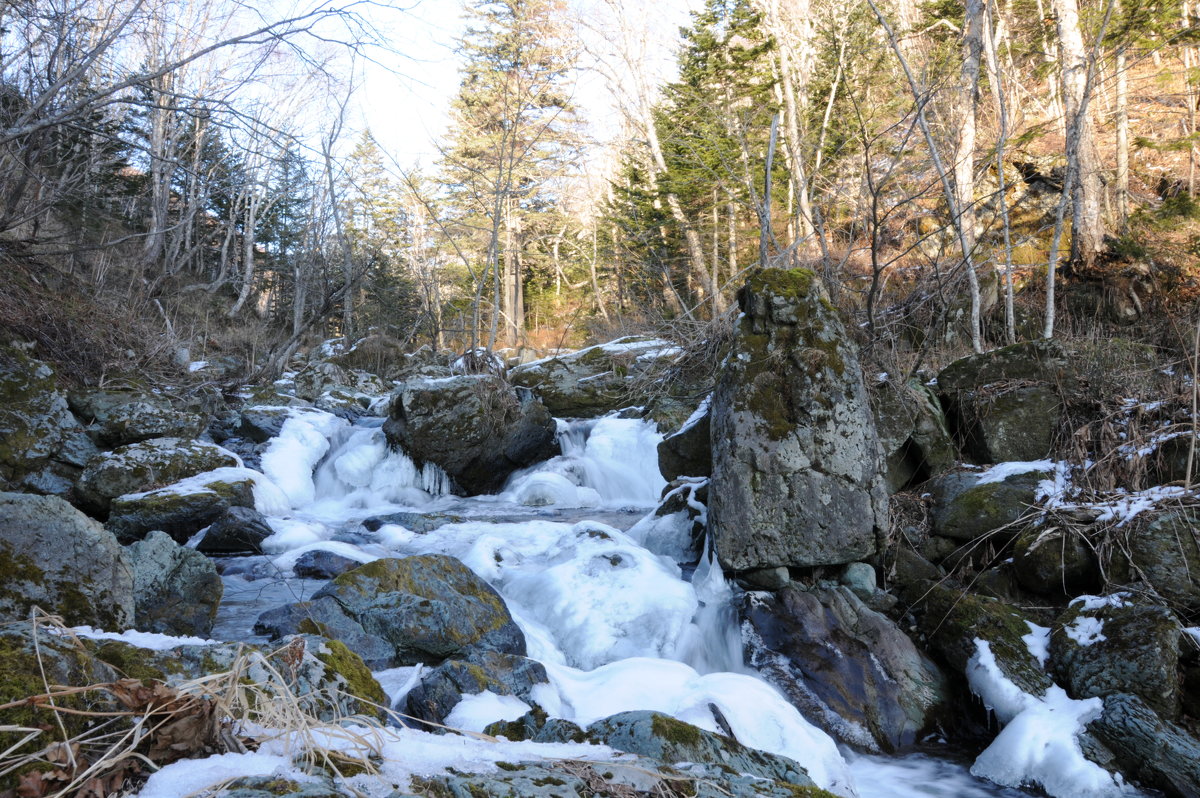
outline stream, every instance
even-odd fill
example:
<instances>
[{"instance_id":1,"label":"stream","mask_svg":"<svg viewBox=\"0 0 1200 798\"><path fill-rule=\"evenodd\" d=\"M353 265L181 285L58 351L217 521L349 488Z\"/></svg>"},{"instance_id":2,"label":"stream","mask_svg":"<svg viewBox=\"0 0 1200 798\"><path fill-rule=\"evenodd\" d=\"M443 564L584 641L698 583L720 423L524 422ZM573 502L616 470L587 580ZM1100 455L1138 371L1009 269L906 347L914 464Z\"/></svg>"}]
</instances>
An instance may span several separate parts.
<instances>
[{"instance_id":1,"label":"stream","mask_svg":"<svg viewBox=\"0 0 1200 798\"><path fill-rule=\"evenodd\" d=\"M584 725L626 710L659 710L710 731L721 731L710 705L718 708L739 742L800 761L818 784L841 794L872 798L1015 796L1027 794L974 778L945 745L945 755L865 756L840 748L743 662L740 632L731 600L735 590L711 558L697 558L684 514L656 520L652 515L666 484L658 470L657 432L642 420L613 418L558 423L563 455L512 476L500 495L464 498L450 495L446 476L434 467L416 468L406 455L387 449L379 418L367 417L352 424L323 412L294 412L262 456L262 470L273 484L256 498L276 533L264 542L265 555L224 560L225 595L212 637L232 641L266 642L252 631L256 618L265 610L310 597L324 581L297 578L291 569L302 554L320 548L363 563L383 557L436 553L457 557L501 594L527 639L529 656L545 665L552 684L535 687L534 699L551 715ZM449 725L480 732L489 722L519 718L530 706L513 697L485 693L463 699L447 721ZM376 673L394 703L420 679L421 665Z\"/></svg>"}]
</instances>

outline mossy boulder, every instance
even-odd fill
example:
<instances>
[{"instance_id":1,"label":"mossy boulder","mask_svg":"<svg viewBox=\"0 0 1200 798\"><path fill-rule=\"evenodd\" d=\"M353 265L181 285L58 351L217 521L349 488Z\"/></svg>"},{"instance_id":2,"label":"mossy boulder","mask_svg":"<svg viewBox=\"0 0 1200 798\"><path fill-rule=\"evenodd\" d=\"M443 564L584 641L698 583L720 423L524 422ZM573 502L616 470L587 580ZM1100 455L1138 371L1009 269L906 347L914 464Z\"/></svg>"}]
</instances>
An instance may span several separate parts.
<instances>
[{"instance_id":1,"label":"mossy boulder","mask_svg":"<svg viewBox=\"0 0 1200 798\"><path fill-rule=\"evenodd\" d=\"M942 583L931 583L926 585L922 601L913 608L917 615L918 624L933 651L945 662L960 673L966 673L969 662L976 652L975 640L980 639L988 643L1002 673L1021 690L1035 696L1042 696L1053 683L1031 652L1025 638L1032 633L1026 616L1016 607L994 599L975 595Z\"/></svg>"},{"instance_id":2,"label":"mossy boulder","mask_svg":"<svg viewBox=\"0 0 1200 798\"><path fill-rule=\"evenodd\" d=\"M380 636L367 633L359 622L349 615L343 607L333 598L327 596L318 599L292 603L263 612L255 622L254 633L266 636L273 641L297 634L314 634L343 643L365 662L368 667L379 669L393 667L396 663L394 646Z\"/></svg>"},{"instance_id":3,"label":"mossy boulder","mask_svg":"<svg viewBox=\"0 0 1200 798\"><path fill-rule=\"evenodd\" d=\"M552 414L559 417L576 418L597 417L620 408L647 403L649 395L647 391L649 380L639 380L652 369L660 368L680 351L668 342L656 338L627 337L577 351L558 355L518 366L510 372L509 377L513 384L533 391ZM642 382L643 393L638 393L635 388Z\"/></svg>"},{"instance_id":4,"label":"mossy boulder","mask_svg":"<svg viewBox=\"0 0 1200 798\"><path fill-rule=\"evenodd\" d=\"M1181 699L1180 648L1183 629L1170 609L1136 601L1126 595L1115 595L1107 598L1087 597L1075 600L1053 625L1050 650L1053 670L1074 698L1103 697L1120 693L1136 694L1163 718L1174 719L1179 716Z\"/></svg>"},{"instance_id":5,"label":"mossy boulder","mask_svg":"<svg viewBox=\"0 0 1200 798\"><path fill-rule=\"evenodd\" d=\"M872 392L872 407L885 464L888 488L893 493L922 482L953 467L957 459L957 453L939 402L931 389L915 378L904 383L888 380L875 385Z\"/></svg>"},{"instance_id":6,"label":"mossy boulder","mask_svg":"<svg viewBox=\"0 0 1200 798\"><path fill-rule=\"evenodd\" d=\"M84 389L71 392L68 397L70 407L79 419L89 425L88 432L99 445L108 448L160 437L194 438L202 432L205 426L205 418L198 414L176 410L162 397L135 391L117 391L98 389Z\"/></svg>"},{"instance_id":7,"label":"mossy boulder","mask_svg":"<svg viewBox=\"0 0 1200 798\"><path fill-rule=\"evenodd\" d=\"M52 368L14 347L0 345L0 489L12 489L51 495L70 497L73 485L87 461L98 450L69 408L65 397L58 391Z\"/></svg>"},{"instance_id":8,"label":"mossy boulder","mask_svg":"<svg viewBox=\"0 0 1200 798\"><path fill-rule=\"evenodd\" d=\"M111 501L106 527L124 543L140 540L151 530L163 531L180 543L185 543L198 531L217 522L233 508L249 509L254 506L254 483L244 470L220 468L155 490L118 496Z\"/></svg>"},{"instance_id":9,"label":"mossy boulder","mask_svg":"<svg viewBox=\"0 0 1200 798\"><path fill-rule=\"evenodd\" d=\"M0 618L7 621L27 619L33 606L59 616L72 625L84 624L112 630L127 629L135 617L132 574L124 552L112 534L58 497L0 492Z\"/></svg>"},{"instance_id":10,"label":"mossy boulder","mask_svg":"<svg viewBox=\"0 0 1200 798\"><path fill-rule=\"evenodd\" d=\"M1175 507L1165 505L1142 513L1121 528L1121 542L1110 566L1110 577L1115 583L1147 586L1167 601L1189 613L1200 613L1200 507Z\"/></svg>"},{"instance_id":11,"label":"mossy boulder","mask_svg":"<svg viewBox=\"0 0 1200 798\"><path fill-rule=\"evenodd\" d=\"M918 649L892 621L867 607L849 588L804 590L792 584L773 594L748 592L738 606L745 626L754 633L746 635L747 659L810 720L840 741L862 749L896 751L912 746L926 729L932 728L947 708L949 685L938 666Z\"/></svg>"},{"instance_id":12,"label":"mossy boulder","mask_svg":"<svg viewBox=\"0 0 1200 798\"><path fill-rule=\"evenodd\" d=\"M405 713L415 718L439 724L443 723L463 697L489 691L495 694L514 696L528 703L533 703L531 692L536 685L550 682L545 669L538 661L518 656L491 651L473 653L469 660L448 660L430 671L407 695Z\"/></svg>"},{"instance_id":13,"label":"mossy boulder","mask_svg":"<svg viewBox=\"0 0 1200 798\"><path fill-rule=\"evenodd\" d=\"M1099 561L1094 546L1082 532L1067 527L1046 522L1039 522L1021 532L1013 546L1013 572L1022 588L1043 596L1074 596L1100 589L1102 579Z\"/></svg>"},{"instance_id":14,"label":"mossy boulder","mask_svg":"<svg viewBox=\"0 0 1200 798\"><path fill-rule=\"evenodd\" d=\"M803 270L764 269L752 276L737 296L742 311L733 350L723 365L712 400L711 438L714 455L708 520L723 567L733 571L792 566L835 565L870 558L887 525L887 495L877 434L855 348L814 272Z\"/></svg>"},{"instance_id":15,"label":"mossy boulder","mask_svg":"<svg viewBox=\"0 0 1200 798\"><path fill-rule=\"evenodd\" d=\"M939 536L960 541L970 541L998 532L1004 533L1006 540L1016 536L1020 529L1015 523L1031 512L1037 502L1039 485L1053 474L1044 470L1033 470L1001 475L972 471L953 471L931 481L933 532Z\"/></svg>"},{"instance_id":16,"label":"mossy boulder","mask_svg":"<svg viewBox=\"0 0 1200 798\"><path fill-rule=\"evenodd\" d=\"M408 383L395 394L384 430L389 444L404 451L420 466L429 463L439 466L451 477L458 489L468 494L492 493L500 489L511 473L559 454L556 423L546 408L528 389L512 387L501 378L490 374L476 374Z\"/></svg>"},{"instance_id":17,"label":"mossy boulder","mask_svg":"<svg viewBox=\"0 0 1200 798\"><path fill-rule=\"evenodd\" d=\"M1008 346L963 358L949 365L938 374L938 391L946 405L951 429L965 452L979 463L1038 460L1049 455L1062 418L1063 395L1077 382L1068 355L1056 341L1037 340Z\"/></svg>"},{"instance_id":18,"label":"mossy boulder","mask_svg":"<svg viewBox=\"0 0 1200 798\"><path fill-rule=\"evenodd\" d=\"M240 466L237 458L231 453L213 444L172 438L157 438L120 447L112 451L98 454L89 461L76 485L77 494L87 510L107 516L113 498L166 485L218 468Z\"/></svg>"},{"instance_id":19,"label":"mossy boulder","mask_svg":"<svg viewBox=\"0 0 1200 798\"><path fill-rule=\"evenodd\" d=\"M164 532L156 531L127 548L127 556L132 569L135 610L134 627L139 630L181 636L193 635L207 637L211 632L223 592L223 584L212 561L199 552L180 545Z\"/></svg>"}]
</instances>

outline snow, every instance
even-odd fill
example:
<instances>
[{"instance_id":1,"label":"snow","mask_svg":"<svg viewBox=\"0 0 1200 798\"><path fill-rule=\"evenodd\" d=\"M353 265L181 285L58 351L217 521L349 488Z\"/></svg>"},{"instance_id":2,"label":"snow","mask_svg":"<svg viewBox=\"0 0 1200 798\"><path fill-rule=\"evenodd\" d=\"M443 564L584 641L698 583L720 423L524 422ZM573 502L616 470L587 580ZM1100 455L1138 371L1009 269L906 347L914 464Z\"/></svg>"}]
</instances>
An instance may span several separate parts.
<instances>
[{"instance_id":1,"label":"snow","mask_svg":"<svg viewBox=\"0 0 1200 798\"><path fill-rule=\"evenodd\" d=\"M70 629L76 636L91 639L120 641L136 647L157 651L163 651L187 645L215 645L220 641L191 636L174 636L130 630L120 633L102 631L86 625Z\"/></svg>"},{"instance_id":2,"label":"snow","mask_svg":"<svg viewBox=\"0 0 1200 798\"><path fill-rule=\"evenodd\" d=\"M1025 621L1031 632L1021 638L1030 653L1038 662L1041 667L1045 667L1049 654L1050 629L1030 622Z\"/></svg>"},{"instance_id":3,"label":"snow","mask_svg":"<svg viewBox=\"0 0 1200 798\"><path fill-rule=\"evenodd\" d=\"M1188 627L1183 630L1186 635L1188 635L1196 646L1200 647L1200 627Z\"/></svg>"},{"instance_id":4,"label":"snow","mask_svg":"<svg viewBox=\"0 0 1200 798\"><path fill-rule=\"evenodd\" d=\"M1073 623L1064 628L1064 633L1072 640L1080 646L1089 646L1107 639L1102 631L1104 624L1103 620L1085 615L1081 615L1075 619Z\"/></svg>"},{"instance_id":5,"label":"snow","mask_svg":"<svg viewBox=\"0 0 1200 798\"><path fill-rule=\"evenodd\" d=\"M208 361L191 361L188 366L188 371L192 373L202 370L208 366Z\"/></svg>"},{"instance_id":6,"label":"snow","mask_svg":"<svg viewBox=\"0 0 1200 798\"><path fill-rule=\"evenodd\" d=\"M679 435L689 430L701 421L710 411L712 394L706 395L697 408L688 418L674 435Z\"/></svg>"},{"instance_id":7,"label":"snow","mask_svg":"<svg viewBox=\"0 0 1200 798\"><path fill-rule=\"evenodd\" d=\"M1080 607L1083 612L1094 612L1108 607L1121 608L1130 605L1131 594L1127 592L1117 592L1106 596L1083 595L1075 598L1068 605L1072 607Z\"/></svg>"},{"instance_id":8,"label":"snow","mask_svg":"<svg viewBox=\"0 0 1200 798\"><path fill-rule=\"evenodd\" d=\"M493 722L517 720L533 708L514 696L498 695L488 690L478 694L463 697L446 718L443 724L454 729L477 732L483 732L485 728Z\"/></svg>"},{"instance_id":9,"label":"snow","mask_svg":"<svg viewBox=\"0 0 1200 798\"><path fill-rule=\"evenodd\" d=\"M139 798L174 798L201 793L206 787L213 787L233 779L254 776L281 776L298 782L310 779L292 764L290 757L259 752L242 754L228 753L197 759L184 759L166 766L151 775L138 794Z\"/></svg>"},{"instance_id":10,"label":"snow","mask_svg":"<svg viewBox=\"0 0 1200 798\"><path fill-rule=\"evenodd\" d=\"M1047 460L1039 460L1037 461L1018 461L998 463L985 471L977 478L976 485L980 485L1001 482L1013 476L1036 472L1054 472L1057 465L1055 461Z\"/></svg>"},{"instance_id":11,"label":"snow","mask_svg":"<svg viewBox=\"0 0 1200 798\"><path fill-rule=\"evenodd\" d=\"M968 663L967 674L971 688L996 715L1004 727L985 751L979 755L971 769L972 774L1009 787L1040 787L1053 798L1107 798L1125 793L1124 786L1105 770L1085 757L1076 738L1103 710L1102 699L1072 700L1058 685L1052 685L1040 699L1022 691L1000 671L988 642L976 638L976 651Z\"/></svg>"}]
</instances>

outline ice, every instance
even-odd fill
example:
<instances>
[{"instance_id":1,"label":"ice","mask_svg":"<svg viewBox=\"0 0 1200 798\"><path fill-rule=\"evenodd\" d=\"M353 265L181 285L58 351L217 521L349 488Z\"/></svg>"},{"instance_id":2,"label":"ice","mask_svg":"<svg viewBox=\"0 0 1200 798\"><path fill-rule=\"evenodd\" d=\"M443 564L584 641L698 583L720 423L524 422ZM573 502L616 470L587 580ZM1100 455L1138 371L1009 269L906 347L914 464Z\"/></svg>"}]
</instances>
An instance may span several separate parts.
<instances>
[{"instance_id":1,"label":"ice","mask_svg":"<svg viewBox=\"0 0 1200 798\"><path fill-rule=\"evenodd\" d=\"M395 707L419 682L425 672L425 666L419 664L414 666L406 666L391 668L373 672L373 676L387 695L391 707Z\"/></svg>"},{"instance_id":2,"label":"ice","mask_svg":"<svg viewBox=\"0 0 1200 798\"><path fill-rule=\"evenodd\" d=\"M1001 672L987 642L976 638L976 651L968 664L968 679L972 689L994 711L1004 727L971 768L972 774L1009 787L1038 786L1053 798L1103 798L1124 794L1124 786L1105 770L1085 757L1077 740L1078 734L1103 711L1102 699L1072 700L1058 685L1051 685L1044 697L1035 697L1022 691Z\"/></svg>"},{"instance_id":3,"label":"ice","mask_svg":"<svg viewBox=\"0 0 1200 798\"><path fill-rule=\"evenodd\" d=\"M337 429L347 427L347 422L329 413L309 408L291 408L278 436L272 438L261 458L264 473L284 492L293 508L309 504L314 500L316 493L313 477L313 468L330 448L330 439Z\"/></svg>"},{"instance_id":4,"label":"ice","mask_svg":"<svg viewBox=\"0 0 1200 798\"><path fill-rule=\"evenodd\" d=\"M535 472L527 475L504 493L504 497L522 505L533 506L590 507L600 504L600 496L594 489L578 486L561 474L553 472Z\"/></svg>"},{"instance_id":5,"label":"ice","mask_svg":"<svg viewBox=\"0 0 1200 798\"><path fill-rule=\"evenodd\" d=\"M574 422L558 436L563 455L537 467L534 471L554 471L572 479L575 484L594 489L606 505L635 504L649 506L657 503L666 484L658 468L657 444L662 440L653 423L642 420L607 417L592 421Z\"/></svg>"},{"instance_id":6,"label":"ice","mask_svg":"<svg viewBox=\"0 0 1200 798\"><path fill-rule=\"evenodd\" d=\"M985 471L978 477L976 485L980 485L992 483L1001 482L1009 477L1034 472L1053 472L1056 468L1056 462L1049 460L1040 460L1038 461L1018 461L998 463Z\"/></svg>"},{"instance_id":7,"label":"ice","mask_svg":"<svg viewBox=\"0 0 1200 798\"><path fill-rule=\"evenodd\" d=\"M498 695L490 691L484 691L479 694L464 696L453 709L444 721L444 725L454 729L477 732L483 732L485 728L493 722L515 720L530 711L532 707L514 696Z\"/></svg>"},{"instance_id":8,"label":"ice","mask_svg":"<svg viewBox=\"0 0 1200 798\"><path fill-rule=\"evenodd\" d=\"M1089 646L1107 639L1102 631L1104 624L1102 619L1081 615L1075 619L1073 623L1065 627L1063 631L1069 638L1081 646Z\"/></svg>"},{"instance_id":9,"label":"ice","mask_svg":"<svg viewBox=\"0 0 1200 798\"><path fill-rule=\"evenodd\" d=\"M294 781L304 781L308 778L285 756L256 752L243 754L231 753L221 754L199 759L184 759L166 766L151 775L138 794L139 798L179 798L183 796L200 794L208 787L215 787L224 782L243 777L277 775Z\"/></svg>"},{"instance_id":10,"label":"ice","mask_svg":"<svg viewBox=\"0 0 1200 798\"><path fill-rule=\"evenodd\" d=\"M284 553L274 558L271 563L278 573L286 575L292 573L296 562L307 552L320 550L325 551L351 559L364 564L378 559L387 553L382 551L378 554L367 553L362 547L338 541L326 541L322 540L296 547L283 549ZM270 547L273 551L278 546L286 545L283 538L277 542L272 542ZM275 541L276 536L271 536L267 541ZM266 540L264 542L264 551L266 548ZM277 521L272 523L281 523Z\"/></svg>"},{"instance_id":11,"label":"ice","mask_svg":"<svg viewBox=\"0 0 1200 798\"><path fill-rule=\"evenodd\" d=\"M267 522L275 533L262 541L261 547L265 554L280 554L326 540L333 536L333 531L323 523L316 521L291 518L280 518L268 517Z\"/></svg>"},{"instance_id":12,"label":"ice","mask_svg":"<svg viewBox=\"0 0 1200 798\"><path fill-rule=\"evenodd\" d=\"M188 371L193 373L202 370L208 366L208 361L193 361L189 363L188 367Z\"/></svg>"},{"instance_id":13,"label":"ice","mask_svg":"<svg viewBox=\"0 0 1200 798\"><path fill-rule=\"evenodd\" d=\"M1021 638L1031 655L1038 661L1039 665L1044 668L1049 655L1049 649L1050 629L1030 622L1025 621L1031 632Z\"/></svg>"}]
</instances>

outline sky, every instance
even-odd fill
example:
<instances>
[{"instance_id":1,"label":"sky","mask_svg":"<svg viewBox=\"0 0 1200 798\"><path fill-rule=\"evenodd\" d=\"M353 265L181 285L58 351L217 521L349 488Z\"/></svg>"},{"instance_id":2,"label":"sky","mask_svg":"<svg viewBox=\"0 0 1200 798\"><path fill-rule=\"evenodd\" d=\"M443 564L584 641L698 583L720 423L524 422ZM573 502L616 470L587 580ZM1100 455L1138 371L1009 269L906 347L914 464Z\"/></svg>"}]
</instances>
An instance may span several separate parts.
<instances>
[{"instance_id":1,"label":"sky","mask_svg":"<svg viewBox=\"0 0 1200 798\"><path fill-rule=\"evenodd\" d=\"M437 159L437 142L446 134L449 106L458 88L459 59L454 44L463 31L462 0L419 0L392 4L392 10L375 12L374 18L395 52L377 54L378 64L363 64L351 127L369 128L377 142L404 169L420 164L429 168ZM700 6L700 0L659 0L651 4L640 0L621 0L660 46L653 47L646 66L661 79L671 74L674 61L673 45L679 26L687 22L688 10ZM607 81L587 66L588 57L585 52L575 96L593 136L604 142L614 136L612 97ZM572 12L584 19L604 19L606 0L570 0ZM582 25L574 27L587 49L602 51L607 44Z\"/></svg>"}]
</instances>

